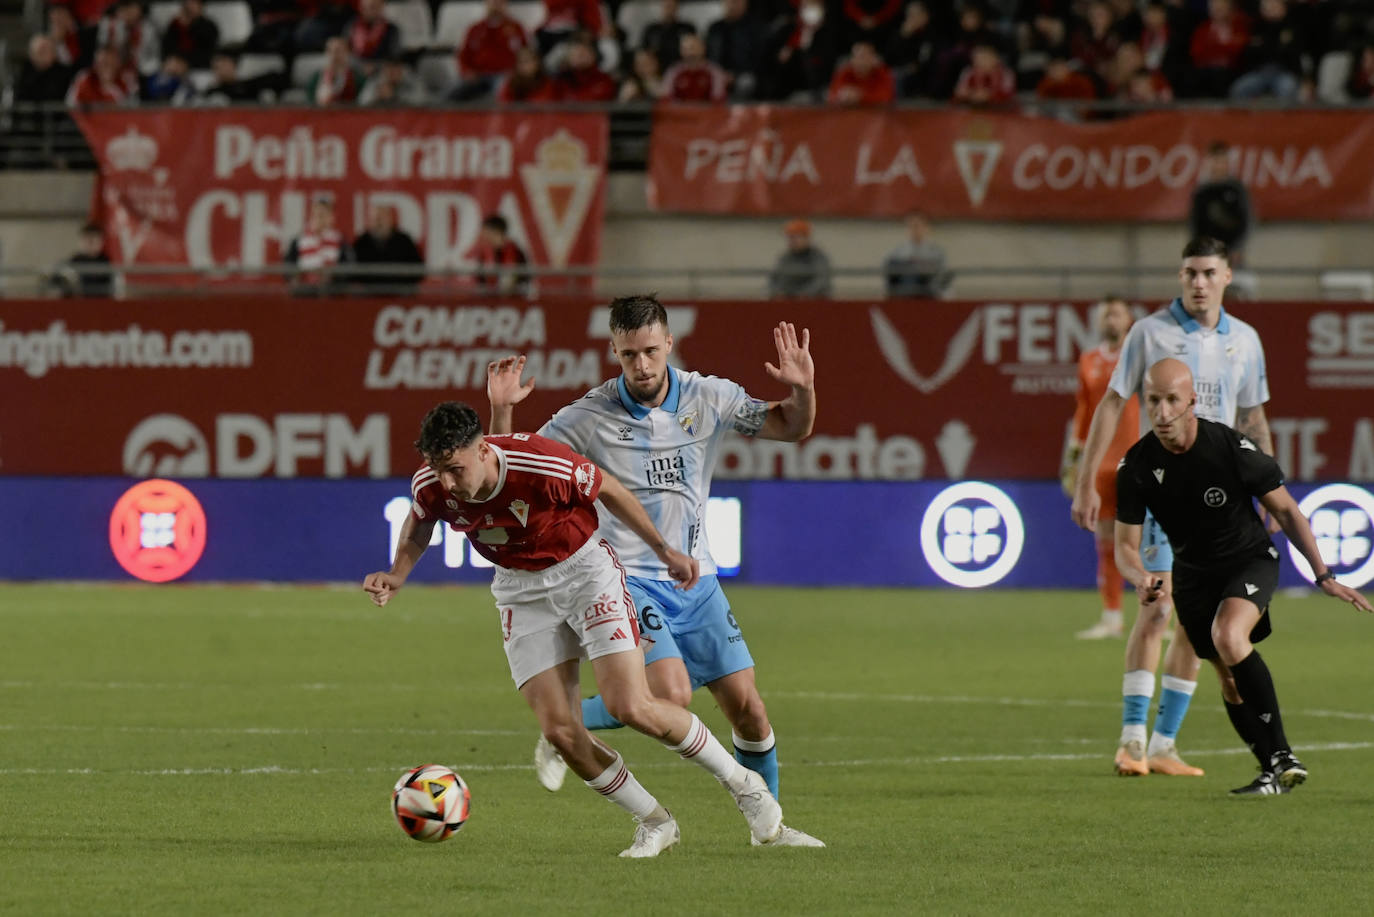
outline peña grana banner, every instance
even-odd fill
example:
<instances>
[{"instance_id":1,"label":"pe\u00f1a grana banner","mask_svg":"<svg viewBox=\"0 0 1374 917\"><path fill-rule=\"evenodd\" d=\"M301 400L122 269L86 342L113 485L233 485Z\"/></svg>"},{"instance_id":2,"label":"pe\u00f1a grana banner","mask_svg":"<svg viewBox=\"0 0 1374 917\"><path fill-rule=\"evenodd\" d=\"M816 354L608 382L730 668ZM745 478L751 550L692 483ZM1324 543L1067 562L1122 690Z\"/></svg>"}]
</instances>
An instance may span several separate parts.
<instances>
[{"instance_id":1,"label":"pe\u00f1a grana banner","mask_svg":"<svg viewBox=\"0 0 1374 917\"><path fill-rule=\"evenodd\" d=\"M599 113L512 113L385 109L298 112L287 109L165 110L73 113L100 163L97 209L107 229L116 263L255 268L278 263L305 221L310 199L321 194L335 199L336 226L348 240L364 229L369 206L393 207L400 226L418 242L431 270L467 268L483 217L497 212L507 218L512 236L535 264L558 267L596 264L599 255L607 152L607 116Z\"/></svg>"}]
</instances>

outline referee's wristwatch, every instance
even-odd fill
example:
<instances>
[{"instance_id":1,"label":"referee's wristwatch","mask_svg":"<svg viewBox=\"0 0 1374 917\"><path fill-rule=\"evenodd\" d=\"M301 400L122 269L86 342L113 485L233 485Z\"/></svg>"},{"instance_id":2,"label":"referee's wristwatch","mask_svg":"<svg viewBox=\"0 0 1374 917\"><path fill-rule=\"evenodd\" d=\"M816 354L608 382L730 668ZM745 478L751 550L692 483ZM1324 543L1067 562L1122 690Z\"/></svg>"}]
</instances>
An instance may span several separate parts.
<instances>
[{"instance_id":1,"label":"referee's wristwatch","mask_svg":"<svg viewBox=\"0 0 1374 917\"><path fill-rule=\"evenodd\" d=\"M1328 569L1327 571L1315 577L1314 584L1320 587L1325 582L1331 580L1335 580L1336 576L1333 570Z\"/></svg>"}]
</instances>

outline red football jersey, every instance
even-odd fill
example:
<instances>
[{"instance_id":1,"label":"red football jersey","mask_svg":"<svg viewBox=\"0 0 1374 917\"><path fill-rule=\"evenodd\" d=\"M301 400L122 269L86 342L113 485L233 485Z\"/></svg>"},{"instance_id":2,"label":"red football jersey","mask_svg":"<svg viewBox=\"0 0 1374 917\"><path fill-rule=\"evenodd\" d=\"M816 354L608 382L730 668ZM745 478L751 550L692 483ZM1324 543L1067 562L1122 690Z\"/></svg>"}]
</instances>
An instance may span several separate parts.
<instances>
[{"instance_id":1,"label":"red football jersey","mask_svg":"<svg viewBox=\"0 0 1374 917\"><path fill-rule=\"evenodd\" d=\"M534 434L486 435L486 441L495 452L499 467L498 483L492 495L483 502L461 502L441 486L437 472L425 464L412 477L412 513L418 521L440 521L467 535L476 552L501 567L523 570L542 570L568 558L586 543L599 526L595 502L603 480L599 466L560 443Z\"/></svg>"}]
</instances>

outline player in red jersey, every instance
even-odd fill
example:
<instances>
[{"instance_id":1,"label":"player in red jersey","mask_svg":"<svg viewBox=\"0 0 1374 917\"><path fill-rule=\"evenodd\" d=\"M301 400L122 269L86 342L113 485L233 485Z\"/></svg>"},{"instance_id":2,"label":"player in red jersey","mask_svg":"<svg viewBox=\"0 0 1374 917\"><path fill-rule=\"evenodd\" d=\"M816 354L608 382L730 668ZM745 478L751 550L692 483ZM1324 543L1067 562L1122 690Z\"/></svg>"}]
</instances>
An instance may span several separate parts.
<instances>
[{"instance_id":1,"label":"player in red jersey","mask_svg":"<svg viewBox=\"0 0 1374 917\"><path fill-rule=\"evenodd\" d=\"M625 586L625 574L608 542L598 536L596 501L650 545L676 581L688 589L698 581L698 561L668 545L636 498L619 482L583 456L554 441L524 433L484 437L478 415L466 404L445 402L426 414L416 446L426 463L412 478L412 511L403 525L392 569L367 575L362 586L377 606L384 606L400 588L429 543L434 526L441 521L468 536L474 549L498 566L492 583L512 677L538 719L545 737L587 785L634 816L638 823L633 843L620 856L651 858L679 841L676 819L630 774L620 755L587 732L580 719L579 659L589 658L607 708L618 719L706 769L731 793L759 843L771 843L781 833L782 813L761 776L739 764L691 712L653 696L647 684L635 609Z\"/></svg>"},{"instance_id":2,"label":"player in red jersey","mask_svg":"<svg viewBox=\"0 0 1374 917\"><path fill-rule=\"evenodd\" d=\"M1101 618L1097 624L1076 634L1079 639L1121 638L1124 632L1121 605L1123 580L1114 560L1114 526L1116 503L1116 468L1140 434L1138 401L1133 398L1124 404L1122 416L1108 450L1095 475L1095 487L1103 506L1095 531L1097 554L1097 583L1102 602ZM1081 354L1079 364L1075 411L1060 468L1061 481L1066 495L1072 497L1076 482L1078 464L1095 408L1104 395L1121 353L1122 343L1134 320L1129 304L1120 297L1108 294L1095 308L1095 318L1101 341L1100 345Z\"/></svg>"}]
</instances>

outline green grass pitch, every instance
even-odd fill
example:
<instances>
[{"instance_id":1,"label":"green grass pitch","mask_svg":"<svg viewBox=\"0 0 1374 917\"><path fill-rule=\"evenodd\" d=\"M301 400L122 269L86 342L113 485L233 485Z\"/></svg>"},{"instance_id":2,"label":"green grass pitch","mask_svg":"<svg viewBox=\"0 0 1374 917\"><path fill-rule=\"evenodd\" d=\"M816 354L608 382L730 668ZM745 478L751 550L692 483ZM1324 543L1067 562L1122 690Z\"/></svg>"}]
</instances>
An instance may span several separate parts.
<instances>
[{"instance_id":1,"label":"green grass pitch","mask_svg":"<svg viewBox=\"0 0 1374 917\"><path fill-rule=\"evenodd\" d=\"M496 617L485 588L408 588L386 610L345 589L9 585L0 590L0 913L9 914L874 914L1366 914L1374 910L1374 872L1369 866L1374 794L1374 622L1331 599L1280 597L1274 637L1264 648L1309 782L1287 797L1234 801L1225 791L1252 779L1253 764L1230 731L1208 669L1180 741L1186 757L1209 770L1206 778L1115 778L1109 765L1118 731L1121 643L1077 643L1071 633L1095 619L1096 597L1088 592L976 592L727 588L754 654L779 743L786 821L828 841L828 850L751 849L743 820L709 776L626 729L604 735L681 821L683 844L657 861L625 862L614 855L631 840L631 820L571 779L557 795L540 789L529 766L535 723L508 679ZM407 766L434 761L457 767L473 790L472 818L454 839L431 847L404 838L388 813L390 786ZM694 708L726 742L730 731L703 691Z\"/></svg>"}]
</instances>

